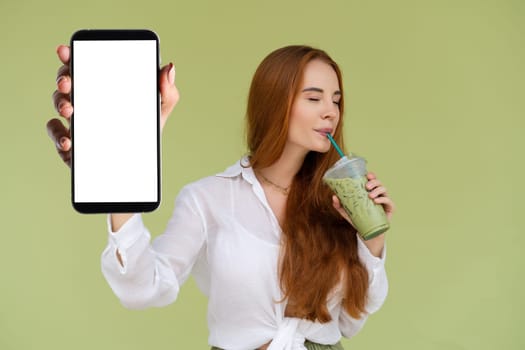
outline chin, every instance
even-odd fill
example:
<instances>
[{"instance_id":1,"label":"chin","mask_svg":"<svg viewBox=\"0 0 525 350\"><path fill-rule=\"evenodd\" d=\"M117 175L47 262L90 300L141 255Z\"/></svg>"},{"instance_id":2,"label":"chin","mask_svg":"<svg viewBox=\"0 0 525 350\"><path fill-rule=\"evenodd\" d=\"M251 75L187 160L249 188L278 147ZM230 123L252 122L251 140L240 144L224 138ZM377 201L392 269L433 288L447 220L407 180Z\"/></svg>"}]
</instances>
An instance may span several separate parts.
<instances>
[{"instance_id":1,"label":"chin","mask_svg":"<svg viewBox=\"0 0 525 350\"><path fill-rule=\"evenodd\" d=\"M324 145L322 146L320 146L312 148L311 150L315 152L322 153L327 153L330 149L331 145L326 146Z\"/></svg>"}]
</instances>

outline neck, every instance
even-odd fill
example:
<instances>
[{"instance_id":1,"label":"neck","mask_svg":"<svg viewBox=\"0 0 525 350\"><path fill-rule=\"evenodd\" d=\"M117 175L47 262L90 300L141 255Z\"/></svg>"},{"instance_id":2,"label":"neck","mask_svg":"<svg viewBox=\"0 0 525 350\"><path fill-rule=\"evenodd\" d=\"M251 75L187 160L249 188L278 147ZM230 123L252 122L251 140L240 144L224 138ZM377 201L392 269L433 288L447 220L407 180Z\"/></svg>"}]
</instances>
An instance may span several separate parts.
<instances>
[{"instance_id":1,"label":"neck","mask_svg":"<svg viewBox=\"0 0 525 350\"><path fill-rule=\"evenodd\" d=\"M293 179L303 164L306 153L290 149L290 147L285 147L279 159L274 163L268 167L260 169L259 172L266 178L282 187L288 187L292 183Z\"/></svg>"}]
</instances>

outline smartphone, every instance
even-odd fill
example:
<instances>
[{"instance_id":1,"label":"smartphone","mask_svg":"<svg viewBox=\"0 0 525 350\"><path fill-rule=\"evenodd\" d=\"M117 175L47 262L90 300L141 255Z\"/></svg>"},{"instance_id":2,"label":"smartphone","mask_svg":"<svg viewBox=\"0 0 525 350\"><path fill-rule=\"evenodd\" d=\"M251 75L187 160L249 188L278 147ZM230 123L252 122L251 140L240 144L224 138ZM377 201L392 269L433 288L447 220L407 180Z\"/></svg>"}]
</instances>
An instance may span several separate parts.
<instances>
[{"instance_id":1,"label":"smartphone","mask_svg":"<svg viewBox=\"0 0 525 350\"><path fill-rule=\"evenodd\" d=\"M101 213L146 212L155 210L160 205L160 111L159 76L159 39L154 32L147 30L80 30L73 34L70 45L71 49L70 70L72 81L71 100L74 110L71 120L72 160L72 202L75 209L82 213Z\"/></svg>"}]
</instances>

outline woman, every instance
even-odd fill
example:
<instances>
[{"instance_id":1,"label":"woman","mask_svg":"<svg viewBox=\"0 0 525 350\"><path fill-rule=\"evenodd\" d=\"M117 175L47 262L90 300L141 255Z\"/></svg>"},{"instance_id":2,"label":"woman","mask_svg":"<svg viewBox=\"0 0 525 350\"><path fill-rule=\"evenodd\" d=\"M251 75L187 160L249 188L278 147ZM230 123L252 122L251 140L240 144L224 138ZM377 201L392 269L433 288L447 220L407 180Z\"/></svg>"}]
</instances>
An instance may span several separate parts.
<instances>
[{"instance_id":1,"label":"woman","mask_svg":"<svg viewBox=\"0 0 525 350\"><path fill-rule=\"evenodd\" d=\"M198 181L184 187L177 198L174 211L165 232L150 245L150 236L139 214L113 214L109 216L109 243L102 256L103 273L115 293L126 307L135 308L167 305L175 300L182 284L192 272L201 290L209 297L208 315L209 343L216 349L341 349L340 336L351 337L359 331L369 314L379 309L387 295L387 281L384 266L384 234L368 241L361 240L337 199L321 181L323 174L339 157L326 136L328 132L343 147L342 116L344 108L341 72L336 64L324 51L304 46L289 46L274 51L263 60L253 78L249 94L247 112L247 133L248 155L222 173ZM57 52L64 65L59 71L58 88L54 95L55 106L62 116L69 118L73 109L69 102L70 80L67 69L70 49L61 45ZM163 125L178 99L173 64L168 64L161 72L162 119ZM68 130L56 119L48 122L48 130L63 159L68 163L70 148ZM371 198L384 207L390 220L394 206L381 182L369 172L367 187Z\"/></svg>"}]
</instances>

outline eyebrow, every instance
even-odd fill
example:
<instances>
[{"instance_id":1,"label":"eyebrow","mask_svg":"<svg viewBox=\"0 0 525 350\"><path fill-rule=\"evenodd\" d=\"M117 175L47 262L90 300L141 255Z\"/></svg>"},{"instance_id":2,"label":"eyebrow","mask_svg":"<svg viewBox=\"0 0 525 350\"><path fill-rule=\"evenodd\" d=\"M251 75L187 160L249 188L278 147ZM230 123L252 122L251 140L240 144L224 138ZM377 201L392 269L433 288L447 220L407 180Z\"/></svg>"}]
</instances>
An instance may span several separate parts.
<instances>
[{"instance_id":1,"label":"eyebrow","mask_svg":"<svg viewBox=\"0 0 525 350\"><path fill-rule=\"evenodd\" d=\"M310 91L322 93L324 92L324 90L320 88L314 87L310 87L303 89L302 92L310 92ZM333 95L341 95L341 91L337 90L338 91L335 91Z\"/></svg>"}]
</instances>

